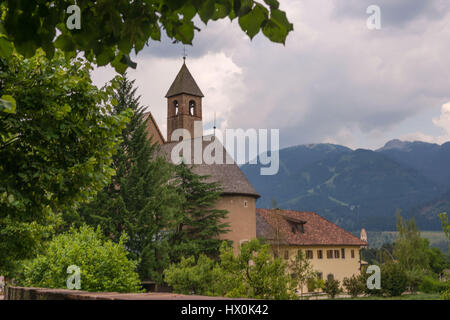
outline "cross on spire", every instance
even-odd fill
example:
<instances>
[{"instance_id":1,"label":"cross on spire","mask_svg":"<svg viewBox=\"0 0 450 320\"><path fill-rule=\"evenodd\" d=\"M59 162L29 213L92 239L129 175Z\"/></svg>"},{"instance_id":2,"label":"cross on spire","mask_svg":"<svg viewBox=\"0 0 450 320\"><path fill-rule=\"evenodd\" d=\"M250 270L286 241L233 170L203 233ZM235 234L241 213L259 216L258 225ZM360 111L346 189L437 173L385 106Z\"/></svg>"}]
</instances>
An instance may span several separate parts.
<instances>
[{"instance_id":1,"label":"cross on spire","mask_svg":"<svg viewBox=\"0 0 450 320\"><path fill-rule=\"evenodd\" d=\"M186 58L187 56L186 52L186 48L184 44L183 46L183 62L185 63Z\"/></svg>"}]
</instances>

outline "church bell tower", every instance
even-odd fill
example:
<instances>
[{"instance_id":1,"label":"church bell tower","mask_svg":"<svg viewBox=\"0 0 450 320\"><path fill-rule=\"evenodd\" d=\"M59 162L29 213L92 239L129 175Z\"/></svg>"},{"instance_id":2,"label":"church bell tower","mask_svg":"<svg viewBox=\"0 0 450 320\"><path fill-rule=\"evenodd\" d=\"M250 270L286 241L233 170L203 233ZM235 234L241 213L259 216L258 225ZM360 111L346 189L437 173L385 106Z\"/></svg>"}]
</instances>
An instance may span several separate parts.
<instances>
[{"instance_id":1,"label":"church bell tower","mask_svg":"<svg viewBox=\"0 0 450 320\"><path fill-rule=\"evenodd\" d=\"M184 62L179 72L166 95L168 105L167 120L167 141L170 142L174 141L172 138L172 133L177 129L186 129L189 133L191 138L202 137L202 130L199 132L194 132L194 121L202 121L202 99L204 96ZM183 135L183 139L188 138Z\"/></svg>"}]
</instances>

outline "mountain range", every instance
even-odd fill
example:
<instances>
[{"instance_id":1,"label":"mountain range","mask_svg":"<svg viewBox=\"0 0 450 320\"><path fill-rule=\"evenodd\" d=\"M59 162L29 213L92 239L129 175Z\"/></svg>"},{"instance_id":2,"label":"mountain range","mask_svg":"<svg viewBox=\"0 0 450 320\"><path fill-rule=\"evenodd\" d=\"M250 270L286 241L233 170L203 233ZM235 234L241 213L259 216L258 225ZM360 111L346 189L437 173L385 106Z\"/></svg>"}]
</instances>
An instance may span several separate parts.
<instances>
[{"instance_id":1,"label":"mountain range","mask_svg":"<svg viewBox=\"0 0 450 320\"><path fill-rule=\"evenodd\" d=\"M244 164L241 169L261 196L257 203L258 207L277 207L287 209L316 212L331 221L348 230L355 231L363 227L368 230L379 231L395 230L395 211L400 208L404 217L414 217L421 230L441 230L440 221L437 214L441 212L450 212L450 142L441 145L422 142L406 142L398 140L391 140L378 150L352 149L343 146L330 144L317 144L301 145L282 149L279 154L280 162L279 172L273 176L260 176L260 165Z\"/></svg>"}]
</instances>

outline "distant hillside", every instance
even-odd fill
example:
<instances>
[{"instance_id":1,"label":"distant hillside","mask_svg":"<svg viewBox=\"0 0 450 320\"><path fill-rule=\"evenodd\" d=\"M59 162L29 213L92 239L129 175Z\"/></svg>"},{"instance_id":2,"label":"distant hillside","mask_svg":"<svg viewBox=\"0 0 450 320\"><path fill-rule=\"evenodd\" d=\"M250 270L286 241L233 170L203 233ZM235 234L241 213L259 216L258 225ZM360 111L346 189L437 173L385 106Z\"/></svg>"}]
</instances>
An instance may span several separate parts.
<instances>
[{"instance_id":1,"label":"distant hillside","mask_svg":"<svg viewBox=\"0 0 450 320\"><path fill-rule=\"evenodd\" d=\"M354 151L343 146L327 144L306 145L287 148L280 151L280 172L273 176L260 176L259 166L243 165L242 170L262 197L257 202L258 207L271 207L274 198L280 208L299 210L312 210L332 221L349 230L357 230L364 227L370 230L395 230L395 210L400 207L407 215L418 216L421 229L440 229L439 221L433 211L420 210L424 204L434 205L437 199L441 199L439 203L444 204L439 210L450 206L450 196L446 198L445 192L450 188L439 179L435 169L431 170L427 166L440 166L446 173L450 173L449 163L445 163L435 160L435 163L428 164L424 162L408 160L407 154L425 153L445 155L445 152L439 151L443 146L434 145L426 146L415 144L407 147L399 141L389 142L383 149L375 151L359 149ZM427 159L426 155L421 154L419 158ZM449 200L447 204L441 197ZM437 155L434 159L441 159Z\"/></svg>"},{"instance_id":2,"label":"distant hillside","mask_svg":"<svg viewBox=\"0 0 450 320\"><path fill-rule=\"evenodd\" d=\"M388 157L417 170L422 174L436 182L445 186L450 187L450 141L440 146L441 145L415 141L417 142L405 142L398 140L391 140L383 148L376 150Z\"/></svg>"}]
</instances>

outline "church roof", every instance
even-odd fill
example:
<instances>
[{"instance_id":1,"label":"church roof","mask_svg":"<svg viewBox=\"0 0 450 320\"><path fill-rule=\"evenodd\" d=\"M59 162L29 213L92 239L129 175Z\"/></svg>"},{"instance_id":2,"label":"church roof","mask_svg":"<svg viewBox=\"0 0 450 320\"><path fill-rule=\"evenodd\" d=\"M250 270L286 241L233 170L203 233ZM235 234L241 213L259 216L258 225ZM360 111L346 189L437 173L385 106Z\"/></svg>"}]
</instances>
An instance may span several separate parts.
<instances>
[{"instance_id":1,"label":"church roof","mask_svg":"<svg viewBox=\"0 0 450 320\"><path fill-rule=\"evenodd\" d=\"M362 240L342 228L313 212L305 212L289 210L275 209L256 209L256 213L257 237L266 239L272 242L279 242L280 244L295 245L314 245L367 246L368 242ZM292 223L297 221L304 224L303 233L299 232L293 232Z\"/></svg>"},{"instance_id":2,"label":"church roof","mask_svg":"<svg viewBox=\"0 0 450 320\"><path fill-rule=\"evenodd\" d=\"M260 196L256 191L238 166L229 155L223 145L218 140L213 137L210 137L212 141L205 141L202 136L195 139L191 139L191 160L189 165L194 173L204 176L210 176L205 180L208 182L217 182L221 185L223 194L245 195L259 198ZM195 140L199 141L202 148L202 156L205 150L212 143L216 143L217 148L222 148L223 159L222 164L215 163L209 164L205 163L205 161L201 161L201 164L194 164ZM169 161L171 161L171 157L172 149L180 142L170 142L162 145L161 148L162 155Z\"/></svg>"},{"instance_id":3,"label":"church roof","mask_svg":"<svg viewBox=\"0 0 450 320\"><path fill-rule=\"evenodd\" d=\"M195 96L204 97L204 96L194 79L184 62L181 68L174 81L170 87L165 97L168 98L176 95L183 94L189 94Z\"/></svg>"}]
</instances>

